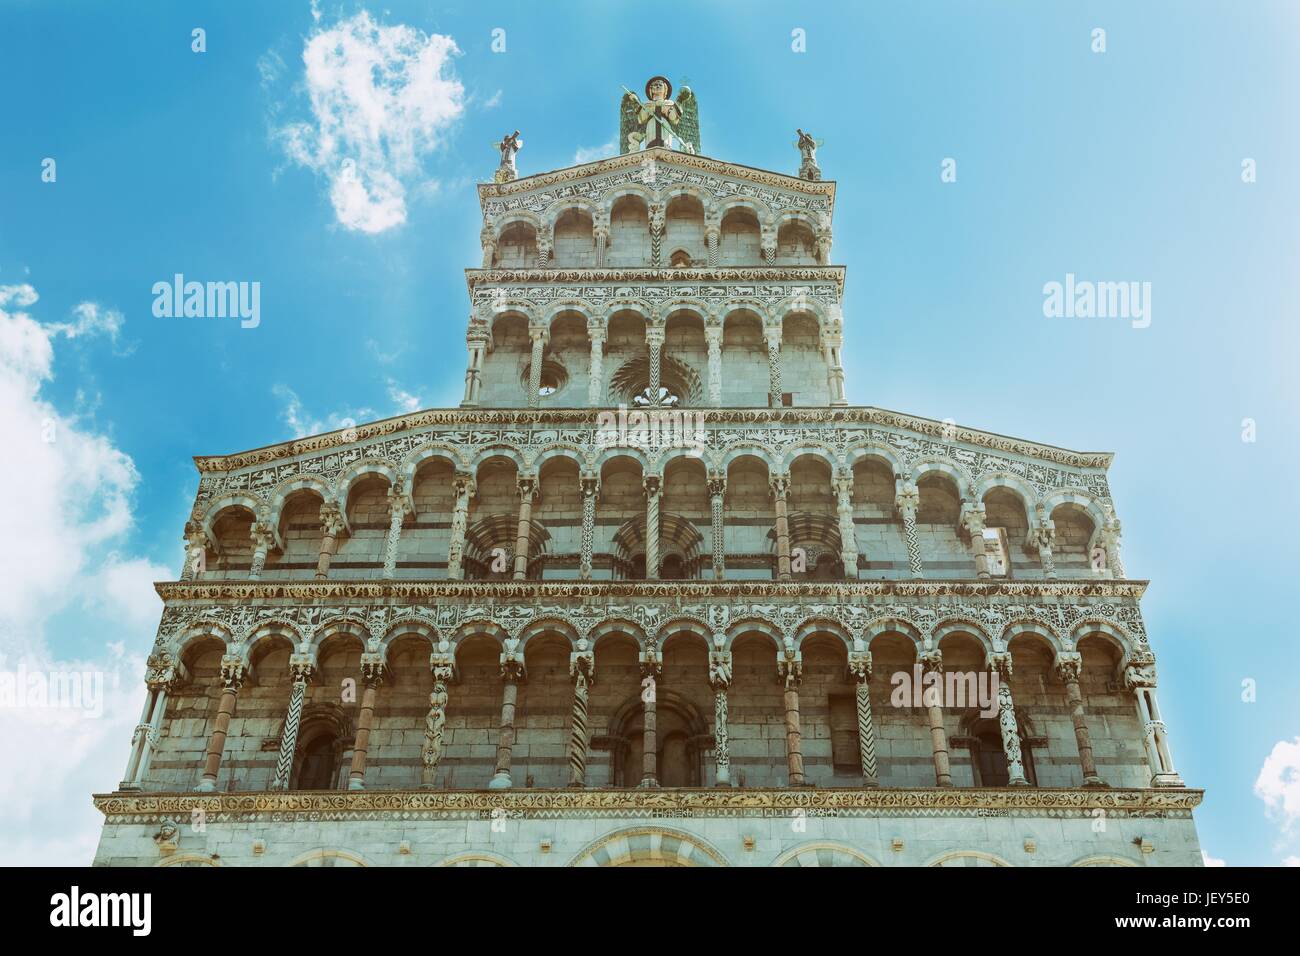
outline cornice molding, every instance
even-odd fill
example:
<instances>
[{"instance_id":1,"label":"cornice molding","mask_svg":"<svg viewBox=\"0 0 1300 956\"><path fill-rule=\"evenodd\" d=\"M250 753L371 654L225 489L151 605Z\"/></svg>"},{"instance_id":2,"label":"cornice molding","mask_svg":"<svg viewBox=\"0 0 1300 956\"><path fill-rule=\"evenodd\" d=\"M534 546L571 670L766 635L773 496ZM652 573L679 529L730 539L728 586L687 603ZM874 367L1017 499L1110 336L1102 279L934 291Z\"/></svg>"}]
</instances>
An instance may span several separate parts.
<instances>
[{"instance_id":1,"label":"cornice molding","mask_svg":"<svg viewBox=\"0 0 1300 956\"><path fill-rule=\"evenodd\" d=\"M430 581L395 579L335 580L248 580L156 582L155 589L165 603L270 600L338 601L372 599L388 599L426 602L439 599L492 600L507 602L538 600L641 598L669 602L704 599L722 602L754 598L797 600L803 598L849 603L856 598L891 597L929 599L946 597L1027 598L1052 598L1070 601L1080 598L1141 599L1148 581L1096 579L992 582L984 579L928 581L790 582L762 581L711 582L693 581L652 582L640 581L600 582L562 581Z\"/></svg>"},{"instance_id":2,"label":"cornice molding","mask_svg":"<svg viewBox=\"0 0 1300 956\"><path fill-rule=\"evenodd\" d=\"M805 811L827 815L956 815L985 811L1034 816L1083 816L1098 810L1117 816L1187 815L1202 802L1203 789L1055 789L1021 788L978 789L952 788L904 789L878 788L850 789L711 789L496 791L365 790L361 791L270 791L220 793L114 793L94 795L94 805L110 823L149 823L201 809L209 822L253 820L264 814L275 814L276 821L360 818L477 817L499 810L519 817L677 814L708 817Z\"/></svg>"},{"instance_id":3,"label":"cornice molding","mask_svg":"<svg viewBox=\"0 0 1300 956\"><path fill-rule=\"evenodd\" d=\"M641 267L599 268L491 269L465 268L467 287L472 294L477 285L559 283L614 283L647 282L674 284L696 284L714 282L835 282L842 295L846 272L846 266L787 265L783 266L751 266L654 269Z\"/></svg>"},{"instance_id":4,"label":"cornice molding","mask_svg":"<svg viewBox=\"0 0 1300 956\"><path fill-rule=\"evenodd\" d=\"M198 471L203 474L233 471L424 428L438 427L503 426L544 427L564 425L586 425L594 428L601 410L590 408L548 409L520 408L508 409L460 408L454 409L430 409L229 455L193 457ZM702 415L705 425L873 425L904 430L943 441L963 443L1076 468L1108 469L1114 455L1106 452L1079 452L869 406L852 407L691 409Z\"/></svg>"},{"instance_id":5,"label":"cornice molding","mask_svg":"<svg viewBox=\"0 0 1300 956\"><path fill-rule=\"evenodd\" d=\"M657 147L607 158L588 163L520 177L506 183L479 183L478 190L481 204L490 199L511 197L556 184L568 183L623 170L641 168L648 159L712 174L730 177L806 195L825 196L833 202L836 190L836 180L810 181L791 175L714 159L706 156Z\"/></svg>"}]
</instances>

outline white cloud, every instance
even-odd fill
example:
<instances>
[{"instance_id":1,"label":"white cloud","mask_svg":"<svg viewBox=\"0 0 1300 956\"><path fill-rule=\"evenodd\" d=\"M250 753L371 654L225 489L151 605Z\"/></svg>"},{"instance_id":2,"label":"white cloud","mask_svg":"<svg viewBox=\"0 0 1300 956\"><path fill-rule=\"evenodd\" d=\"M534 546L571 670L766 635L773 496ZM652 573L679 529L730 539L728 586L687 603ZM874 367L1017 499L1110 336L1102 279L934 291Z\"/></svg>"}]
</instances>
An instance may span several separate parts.
<instances>
[{"instance_id":1,"label":"white cloud","mask_svg":"<svg viewBox=\"0 0 1300 956\"><path fill-rule=\"evenodd\" d=\"M1227 865L1225 860L1218 858L1211 857L1208 853L1202 850L1203 864L1206 867L1226 867Z\"/></svg>"},{"instance_id":2,"label":"white cloud","mask_svg":"<svg viewBox=\"0 0 1300 956\"><path fill-rule=\"evenodd\" d=\"M378 25L365 10L328 28L316 27L304 45L305 82L313 120L288 124L275 131L292 160L325 176L337 219L346 228L374 234L405 223L408 184L427 181L420 166L424 156L438 147L464 108L464 88L452 71L451 60L459 51L453 39L403 25ZM275 72L259 64L264 79Z\"/></svg>"},{"instance_id":3,"label":"white cloud","mask_svg":"<svg viewBox=\"0 0 1300 956\"><path fill-rule=\"evenodd\" d=\"M390 378L387 381L389 398L393 402L396 409L399 413L407 413L419 410L422 406L421 397L417 394L405 391L394 379Z\"/></svg>"},{"instance_id":4,"label":"white cloud","mask_svg":"<svg viewBox=\"0 0 1300 956\"><path fill-rule=\"evenodd\" d=\"M484 109L491 109L500 105L503 97L503 90L499 89L483 103Z\"/></svg>"},{"instance_id":5,"label":"white cloud","mask_svg":"<svg viewBox=\"0 0 1300 956\"><path fill-rule=\"evenodd\" d=\"M0 709L0 738L6 742L5 774L0 775L0 845L4 863L89 863L102 821L88 800L90 792L112 789L120 777L143 696L143 652L149 645L161 607L151 581L174 576L168 569L112 549L132 526L131 496L139 479L130 457L79 419L61 412L42 393L53 376L55 345L62 339L116 339L125 322L120 313L91 302L79 304L65 322L40 323L25 311L39 301L31 285L0 287L0 438L23 468L0 469L0 501L7 502L5 537L24 546L0 550L0 670L10 683L20 671L45 677L52 673L86 675L84 686L102 689L80 707L49 707L33 698L7 699ZM126 647L141 651L128 657Z\"/></svg>"},{"instance_id":6,"label":"white cloud","mask_svg":"<svg viewBox=\"0 0 1300 956\"><path fill-rule=\"evenodd\" d=\"M1265 760L1254 786L1254 792L1265 804L1270 814L1280 818L1285 831L1290 831L1300 818L1300 736L1291 741L1279 741Z\"/></svg>"},{"instance_id":7,"label":"white cloud","mask_svg":"<svg viewBox=\"0 0 1300 956\"><path fill-rule=\"evenodd\" d=\"M616 138L596 147L579 147L575 153L572 165L579 165L611 157L618 153L618 146Z\"/></svg>"},{"instance_id":8,"label":"white cloud","mask_svg":"<svg viewBox=\"0 0 1300 956\"><path fill-rule=\"evenodd\" d=\"M0 500L23 505L9 510L5 529L8 540L25 542L25 547L0 549L0 587L8 591L2 615L16 625L43 617L51 604L67 599L69 589L79 582L92 549L126 532L132 526L129 499L138 479L133 462L105 437L80 428L76 419L65 417L39 395L43 386L52 376L54 336L114 334L122 319L106 320L108 312L96 306L82 312L73 323L40 324L23 311L5 311L9 302L24 309L37 301L31 286L0 288L0 439L23 464L23 468L0 469Z\"/></svg>"},{"instance_id":9,"label":"white cloud","mask_svg":"<svg viewBox=\"0 0 1300 956\"><path fill-rule=\"evenodd\" d=\"M1282 862L1283 867L1300 867L1300 856L1288 856Z\"/></svg>"}]
</instances>

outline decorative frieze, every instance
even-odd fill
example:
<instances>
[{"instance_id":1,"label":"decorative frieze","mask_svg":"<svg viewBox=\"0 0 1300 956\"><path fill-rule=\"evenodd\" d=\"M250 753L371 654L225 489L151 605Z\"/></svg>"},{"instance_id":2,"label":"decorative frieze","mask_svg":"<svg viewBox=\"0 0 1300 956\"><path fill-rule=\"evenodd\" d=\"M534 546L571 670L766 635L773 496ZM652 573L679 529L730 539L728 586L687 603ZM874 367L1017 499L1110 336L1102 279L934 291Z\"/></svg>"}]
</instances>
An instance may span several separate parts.
<instances>
[{"instance_id":1,"label":"decorative frieze","mask_svg":"<svg viewBox=\"0 0 1300 956\"><path fill-rule=\"evenodd\" d=\"M1091 817L1098 809L1113 817L1186 817L1202 802L1203 789L1133 789L949 788L657 789L550 790L459 790L265 791L210 794L188 793L122 793L94 795L94 804L110 823L148 823L202 811L208 822L260 821L273 814L278 821L332 817L339 819L381 819L399 813L403 819L450 817L481 819L503 811L529 817L645 815L659 811L705 815L788 814L797 810L853 815L950 816L991 810L1026 816Z\"/></svg>"}]
</instances>

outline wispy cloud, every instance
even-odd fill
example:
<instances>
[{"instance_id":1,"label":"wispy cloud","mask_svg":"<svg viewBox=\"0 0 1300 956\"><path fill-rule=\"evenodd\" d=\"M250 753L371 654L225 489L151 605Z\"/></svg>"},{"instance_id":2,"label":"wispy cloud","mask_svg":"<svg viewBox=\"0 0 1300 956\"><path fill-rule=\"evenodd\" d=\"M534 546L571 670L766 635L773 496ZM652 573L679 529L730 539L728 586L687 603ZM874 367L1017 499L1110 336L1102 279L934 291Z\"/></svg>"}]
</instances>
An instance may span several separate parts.
<instances>
[{"instance_id":1,"label":"wispy cloud","mask_svg":"<svg viewBox=\"0 0 1300 956\"><path fill-rule=\"evenodd\" d=\"M614 156L618 151L617 139L612 139L606 143L593 147L579 147L575 153L572 164L579 165Z\"/></svg>"},{"instance_id":2,"label":"wispy cloud","mask_svg":"<svg viewBox=\"0 0 1300 956\"><path fill-rule=\"evenodd\" d=\"M327 28L318 25L306 40L303 51L304 79L312 119L288 123L274 131L291 160L324 176L338 222L345 227L374 235L406 222L408 186L428 182L421 165L425 156L440 146L449 129L464 111L464 88L452 71L452 59L459 51L452 37L425 33L408 25L380 26L366 10ZM276 63L265 57L258 64L264 80L277 77ZM313 9L313 16L319 22L319 10Z\"/></svg>"},{"instance_id":3,"label":"wispy cloud","mask_svg":"<svg viewBox=\"0 0 1300 956\"><path fill-rule=\"evenodd\" d=\"M298 438L353 427L360 423L377 417L373 409L367 407L331 412L320 418L308 413L297 393L284 384L276 384L272 389L272 393L281 403L281 419L290 430L294 438Z\"/></svg>"},{"instance_id":4,"label":"wispy cloud","mask_svg":"<svg viewBox=\"0 0 1300 956\"><path fill-rule=\"evenodd\" d=\"M398 413L407 413L419 410L422 406L421 397L417 394L404 390L394 379L388 378L387 383L389 397Z\"/></svg>"}]
</instances>

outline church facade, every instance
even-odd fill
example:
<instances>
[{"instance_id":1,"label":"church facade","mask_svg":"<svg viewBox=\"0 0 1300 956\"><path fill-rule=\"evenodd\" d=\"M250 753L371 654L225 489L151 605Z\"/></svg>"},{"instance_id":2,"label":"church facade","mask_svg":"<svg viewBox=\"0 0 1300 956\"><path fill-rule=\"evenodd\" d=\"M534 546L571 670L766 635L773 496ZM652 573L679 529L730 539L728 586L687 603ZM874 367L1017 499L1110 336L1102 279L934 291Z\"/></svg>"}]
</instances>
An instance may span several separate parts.
<instances>
[{"instance_id":1,"label":"church facade","mask_svg":"<svg viewBox=\"0 0 1300 956\"><path fill-rule=\"evenodd\" d=\"M622 102L619 156L548 173L518 176L519 132L504 137L495 181L480 186L483 262L465 271L470 307L463 403L237 454L196 458L200 477L181 580L157 584L163 614L146 670L147 698L118 790L94 798L105 819L96 865L1201 865L1192 813L1202 796L1176 772L1156 695L1155 661L1139 605L1146 584L1125 574L1106 454L1078 452L847 402L842 364L844 267L832 263L834 182L822 179L813 138L800 130L798 175L758 170L703 155L695 96L658 76Z\"/></svg>"}]
</instances>

